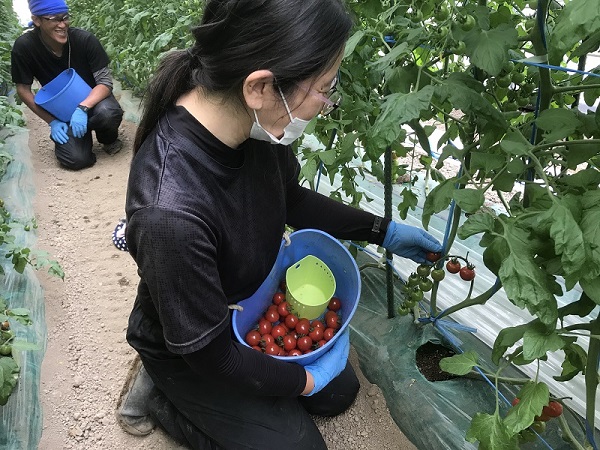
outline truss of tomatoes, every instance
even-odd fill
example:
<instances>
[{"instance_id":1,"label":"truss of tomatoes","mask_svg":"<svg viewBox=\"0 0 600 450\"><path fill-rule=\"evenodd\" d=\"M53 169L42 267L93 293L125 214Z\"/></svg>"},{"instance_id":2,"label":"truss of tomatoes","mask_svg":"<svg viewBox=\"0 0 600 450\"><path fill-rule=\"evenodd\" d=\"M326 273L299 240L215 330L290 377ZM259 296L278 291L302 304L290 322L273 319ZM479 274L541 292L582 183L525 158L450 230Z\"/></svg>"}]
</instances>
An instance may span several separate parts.
<instances>
[{"instance_id":1,"label":"truss of tomatoes","mask_svg":"<svg viewBox=\"0 0 600 450\"><path fill-rule=\"evenodd\" d=\"M342 323L341 311L342 303L338 297L331 297L326 311L322 317L312 320L301 318L291 312L291 308L286 299L285 286L282 282L278 291L273 295L272 302L253 328L245 335L245 342L255 350L274 356L300 356L316 350L324 346L331 340L341 327Z\"/></svg>"},{"instance_id":2,"label":"truss of tomatoes","mask_svg":"<svg viewBox=\"0 0 600 450\"><path fill-rule=\"evenodd\" d=\"M425 292L431 291L435 282L441 282L445 277L445 273L441 260L442 256L441 253L428 252L426 258L428 262L433 264L423 263L417 267L416 272L411 273L402 289L405 296L403 303L398 308L398 314L404 316L422 300ZM475 266L470 263L467 259L460 256L448 256L445 266L447 271L452 274L457 274L465 281L472 282L475 277ZM464 261L464 267L459 260L459 259Z\"/></svg>"}]
</instances>

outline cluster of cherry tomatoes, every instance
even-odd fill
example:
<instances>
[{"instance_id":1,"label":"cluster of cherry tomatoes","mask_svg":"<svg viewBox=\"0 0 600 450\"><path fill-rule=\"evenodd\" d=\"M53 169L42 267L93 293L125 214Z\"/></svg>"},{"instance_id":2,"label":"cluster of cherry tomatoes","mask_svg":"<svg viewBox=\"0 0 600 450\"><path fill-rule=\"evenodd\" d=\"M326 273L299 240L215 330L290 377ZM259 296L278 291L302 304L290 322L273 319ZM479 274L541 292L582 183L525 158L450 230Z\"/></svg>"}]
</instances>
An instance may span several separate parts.
<instances>
[{"instance_id":1,"label":"cluster of cherry tomatoes","mask_svg":"<svg viewBox=\"0 0 600 450\"><path fill-rule=\"evenodd\" d=\"M273 296L272 302L254 327L245 336L246 343L254 349L270 355L279 356L298 356L309 353L326 345L330 341L340 328L342 323L341 312L342 303L340 299L336 297L331 298L323 318L311 320L299 317L294 313L286 299L284 282L281 282L280 289Z\"/></svg>"},{"instance_id":2,"label":"cluster of cherry tomatoes","mask_svg":"<svg viewBox=\"0 0 600 450\"><path fill-rule=\"evenodd\" d=\"M404 295L404 301L398 308L398 314L402 316L406 316L415 305L424 298L424 293L432 290L434 283L442 281L445 277L445 272L442 264L437 262L442 258L441 253L428 252L426 257L430 264L420 264L415 271L409 276L405 285L401 288ZM454 274L459 273L461 278L466 281L472 281L475 277L475 267L465 258L457 256L447 256L446 270L450 273ZM462 266L458 259L463 259L466 263Z\"/></svg>"},{"instance_id":3,"label":"cluster of cherry tomatoes","mask_svg":"<svg viewBox=\"0 0 600 450\"><path fill-rule=\"evenodd\" d=\"M549 405L544 406L540 415L535 417L533 424L528 429L522 430L519 434L520 440L524 442L532 442L536 437L534 431L538 433L543 433L546 429L546 422L552 419L560 416L563 412L563 407L561 403L552 399L548 404ZM512 407L517 405L521 400L517 397L512 400Z\"/></svg>"}]
</instances>

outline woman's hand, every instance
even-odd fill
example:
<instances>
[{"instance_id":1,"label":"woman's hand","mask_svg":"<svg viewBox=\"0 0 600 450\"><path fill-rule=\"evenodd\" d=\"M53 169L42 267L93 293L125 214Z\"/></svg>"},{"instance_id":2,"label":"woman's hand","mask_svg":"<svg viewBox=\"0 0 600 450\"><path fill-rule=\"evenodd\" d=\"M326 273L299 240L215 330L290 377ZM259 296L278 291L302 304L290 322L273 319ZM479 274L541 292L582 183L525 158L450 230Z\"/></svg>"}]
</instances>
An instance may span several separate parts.
<instances>
[{"instance_id":1,"label":"woman's hand","mask_svg":"<svg viewBox=\"0 0 600 450\"><path fill-rule=\"evenodd\" d=\"M383 247L399 256L410 259L418 263L423 263L427 261L426 256L427 252L442 252L442 246L435 238L421 228L401 224L393 221L389 223L383 243Z\"/></svg>"}]
</instances>

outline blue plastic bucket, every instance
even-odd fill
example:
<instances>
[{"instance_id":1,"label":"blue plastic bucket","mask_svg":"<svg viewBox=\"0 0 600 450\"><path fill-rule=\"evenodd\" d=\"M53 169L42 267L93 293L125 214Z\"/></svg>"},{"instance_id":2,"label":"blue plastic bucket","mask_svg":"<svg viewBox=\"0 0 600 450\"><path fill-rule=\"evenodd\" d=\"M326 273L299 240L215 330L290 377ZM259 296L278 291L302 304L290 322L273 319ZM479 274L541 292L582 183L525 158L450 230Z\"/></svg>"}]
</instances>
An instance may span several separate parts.
<instances>
[{"instance_id":1,"label":"blue plastic bucket","mask_svg":"<svg viewBox=\"0 0 600 450\"><path fill-rule=\"evenodd\" d=\"M70 68L62 72L38 91L34 99L36 104L44 109L58 119L64 122L69 122L73 113L79 104L88 96L92 89L77 73L74 69Z\"/></svg>"},{"instance_id":2,"label":"blue plastic bucket","mask_svg":"<svg viewBox=\"0 0 600 450\"><path fill-rule=\"evenodd\" d=\"M240 343L248 346L244 339L247 333L253 328L272 302L272 297L277 291L281 281L285 279L287 269L308 255L314 255L325 263L331 271L336 281L336 289L334 295L342 300L342 308L339 312L342 319L341 327L331 340L324 346L310 353L299 356L271 356L275 358L304 365L311 363L325 353L347 327L357 308L361 292L361 277L356 262L344 245L328 234L319 230L306 229L294 232L290 236L291 244L286 246L285 240L282 241L277 259L270 273L263 283L252 296L237 303L244 309L242 311L234 310L232 320L232 324L236 337Z\"/></svg>"}]
</instances>

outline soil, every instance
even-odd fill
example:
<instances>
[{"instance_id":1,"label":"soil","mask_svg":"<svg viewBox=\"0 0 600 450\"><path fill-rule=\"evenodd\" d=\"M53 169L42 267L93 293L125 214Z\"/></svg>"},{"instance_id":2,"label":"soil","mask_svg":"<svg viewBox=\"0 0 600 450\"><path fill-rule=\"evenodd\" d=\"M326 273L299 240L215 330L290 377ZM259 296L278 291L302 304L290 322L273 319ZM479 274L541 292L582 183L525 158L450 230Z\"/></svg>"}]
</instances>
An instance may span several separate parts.
<instances>
[{"instance_id":1,"label":"soil","mask_svg":"<svg viewBox=\"0 0 600 450\"><path fill-rule=\"evenodd\" d=\"M120 132L125 147L120 153L110 157L96 144L97 163L93 167L77 172L62 169L56 161L47 125L26 109L36 186L35 208L38 225L38 248L45 250L60 263L66 274L64 281L39 273L45 294L46 318L48 333L47 349L42 367L40 390L43 410L43 430L39 450L154 449L160 450L183 449L159 429L145 437L135 437L124 432L115 421L115 406L129 367L134 358L134 352L125 339L127 320L135 297L138 278L135 265L130 256L113 245L111 235L120 218L124 217L124 202L135 124L124 120ZM412 450L416 448L399 429L391 417L381 390L366 379L359 368L357 353L352 349L351 361L361 381L361 388L356 403L345 413L335 418L314 418L330 450Z\"/></svg>"},{"instance_id":2,"label":"soil","mask_svg":"<svg viewBox=\"0 0 600 450\"><path fill-rule=\"evenodd\" d=\"M456 353L451 349L442 345L429 342L416 349L416 366L428 381L445 381L458 377L440 369L440 363L441 359L455 355Z\"/></svg>"}]
</instances>

